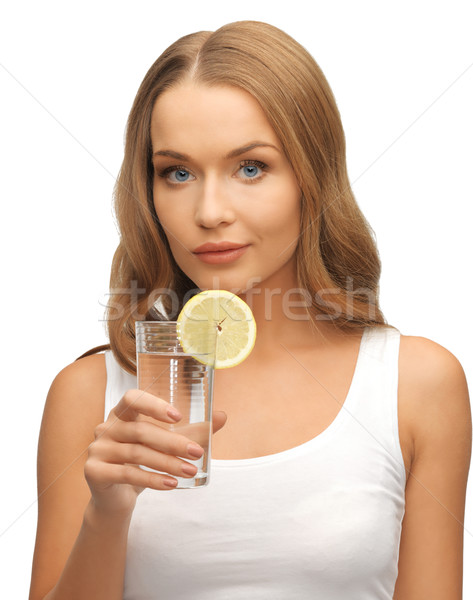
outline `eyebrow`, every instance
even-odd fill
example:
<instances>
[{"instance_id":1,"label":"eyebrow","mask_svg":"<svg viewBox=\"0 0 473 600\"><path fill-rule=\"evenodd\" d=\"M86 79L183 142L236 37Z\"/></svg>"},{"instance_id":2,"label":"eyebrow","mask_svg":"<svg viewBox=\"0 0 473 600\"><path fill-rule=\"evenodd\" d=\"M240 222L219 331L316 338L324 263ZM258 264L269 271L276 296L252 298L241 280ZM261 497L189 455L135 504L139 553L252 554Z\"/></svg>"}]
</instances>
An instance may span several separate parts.
<instances>
[{"instance_id":1,"label":"eyebrow","mask_svg":"<svg viewBox=\"0 0 473 600\"><path fill-rule=\"evenodd\" d=\"M233 158L252 150L258 147L270 147L274 149L278 152L280 152L279 148L272 144L265 142L256 141L241 147L235 149L229 152L224 158L226 160ZM155 152L154 151L153 156L165 156L184 161L190 160L190 157L185 154L179 153L172 150L159 150Z\"/></svg>"}]
</instances>

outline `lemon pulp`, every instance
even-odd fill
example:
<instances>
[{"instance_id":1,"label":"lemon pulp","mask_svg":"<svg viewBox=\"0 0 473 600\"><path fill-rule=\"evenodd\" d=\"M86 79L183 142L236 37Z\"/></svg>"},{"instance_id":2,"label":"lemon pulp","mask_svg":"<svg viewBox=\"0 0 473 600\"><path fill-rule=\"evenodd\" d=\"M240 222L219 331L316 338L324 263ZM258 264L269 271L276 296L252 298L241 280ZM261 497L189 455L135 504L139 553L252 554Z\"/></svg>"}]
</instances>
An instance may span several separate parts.
<instances>
[{"instance_id":1,"label":"lemon pulp","mask_svg":"<svg viewBox=\"0 0 473 600\"><path fill-rule=\"evenodd\" d=\"M250 307L238 296L225 290L205 290L191 298L184 306L177 319L179 340L185 352L195 356L201 362L213 364L212 331L217 330L217 337L214 367L218 369L233 367L239 364L248 357L253 348L256 337L256 324ZM209 357L206 362L205 355Z\"/></svg>"}]
</instances>

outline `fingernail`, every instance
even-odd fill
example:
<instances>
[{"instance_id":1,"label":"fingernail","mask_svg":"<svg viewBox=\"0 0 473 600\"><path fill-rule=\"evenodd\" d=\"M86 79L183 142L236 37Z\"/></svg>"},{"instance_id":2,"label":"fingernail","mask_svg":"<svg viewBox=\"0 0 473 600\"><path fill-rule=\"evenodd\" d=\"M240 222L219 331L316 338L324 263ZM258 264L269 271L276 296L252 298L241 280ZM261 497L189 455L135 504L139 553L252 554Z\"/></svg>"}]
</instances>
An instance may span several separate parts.
<instances>
[{"instance_id":1,"label":"fingernail","mask_svg":"<svg viewBox=\"0 0 473 600\"><path fill-rule=\"evenodd\" d=\"M196 458L200 458L204 452L204 450L198 445L193 443L189 443L187 447L187 451L189 455Z\"/></svg>"},{"instance_id":2,"label":"fingernail","mask_svg":"<svg viewBox=\"0 0 473 600\"><path fill-rule=\"evenodd\" d=\"M168 416L174 420L176 420L176 421L182 418L182 417L179 411L173 407L169 407L167 411Z\"/></svg>"},{"instance_id":3,"label":"fingernail","mask_svg":"<svg viewBox=\"0 0 473 600\"><path fill-rule=\"evenodd\" d=\"M171 488L175 488L177 485L177 480L168 478L164 478L162 481L164 486Z\"/></svg>"},{"instance_id":4,"label":"fingernail","mask_svg":"<svg viewBox=\"0 0 473 600\"><path fill-rule=\"evenodd\" d=\"M197 471L197 467L194 466L189 464L186 464L182 466L181 469L183 473L190 476L194 476L195 475Z\"/></svg>"}]
</instances>

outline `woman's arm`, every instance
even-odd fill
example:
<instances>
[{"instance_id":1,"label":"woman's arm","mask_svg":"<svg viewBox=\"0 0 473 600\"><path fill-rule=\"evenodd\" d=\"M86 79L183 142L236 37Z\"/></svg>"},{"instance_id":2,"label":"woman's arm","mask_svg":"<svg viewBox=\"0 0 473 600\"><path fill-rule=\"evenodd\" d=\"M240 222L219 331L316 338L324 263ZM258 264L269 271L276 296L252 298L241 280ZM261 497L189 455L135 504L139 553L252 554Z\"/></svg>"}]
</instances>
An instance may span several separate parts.
<instances>
[{"instance_id":1,"label":"woman's arm","mask_svg":"<svg viewBox=\"0 0 473 600\"><path fill-rule=\"evenodd\" d=\"M399 573L394 596L394 600L460 600L462 596L463 532L466 487L471 453L471 414L466 379L461 365L453 355L441 346L424 338L402 336L399 363L399 414L411 433L413 440L414 456L406 487L406 506L400 546Z\"/></svg>"},{"instance_id":2,"label":"woman's arm","mask_svg":"<svg viewBox=\"0 0 473 600\"><path fill-rule=\"evenodd\" d=\"M67 367L56 377L49 392L45 407L38 446L38 524L30 593L30 600L95 597L82 594L80 588L92 585L102 572L108 581L107 595L102 596L103 600L121 598L128 519L102 520L89 503L91 495L84 476L84 467L88 454L88 447L94 440L94 431L97 425L104 421L104 402L106 378L104 355L97 355L85 358ZM69 561L63 577L63 592L57 590L49 593L58 582L70 555ZM67 591L67 581L72 582L76 589ZM97 569L98 561L102 567Z\"/></svg>"}]
</instances>

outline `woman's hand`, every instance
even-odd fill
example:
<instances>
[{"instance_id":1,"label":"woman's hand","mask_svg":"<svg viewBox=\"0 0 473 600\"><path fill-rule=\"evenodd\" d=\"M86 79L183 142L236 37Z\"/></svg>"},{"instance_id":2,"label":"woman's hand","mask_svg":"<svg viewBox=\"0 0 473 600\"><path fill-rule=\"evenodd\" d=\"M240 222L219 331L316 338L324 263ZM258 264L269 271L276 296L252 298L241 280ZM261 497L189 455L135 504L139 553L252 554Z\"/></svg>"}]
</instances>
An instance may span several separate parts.
<instances>
[{"instance_id":1,"label":"woman's hand","mask_svg":"<svg viewBox=\"0 0 473 600\"><path fill-rule=\"evenodd\" d=\"M198 469L184 459L195 460L201 457L204 452L203 448L185 436L167 429L166 425L178 423L182 416L167 402L142 390L128 390L111 412L106 421L95 428L95 440L89 447L88 457L84 469L85 477L92 494L92 500L96 509L108 514L115 513L129 514L133 511L137 497L146 487L158 490L169 490L175 488L177 481L172 476L192 478ZM225 413L215 413L213 417L213 432L217 431L225 424L226 417ZM140 469L139 464L165 473L155 473Z\"/></svg>"}]
</instances>

